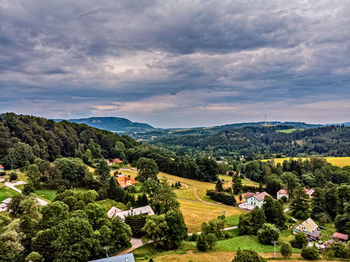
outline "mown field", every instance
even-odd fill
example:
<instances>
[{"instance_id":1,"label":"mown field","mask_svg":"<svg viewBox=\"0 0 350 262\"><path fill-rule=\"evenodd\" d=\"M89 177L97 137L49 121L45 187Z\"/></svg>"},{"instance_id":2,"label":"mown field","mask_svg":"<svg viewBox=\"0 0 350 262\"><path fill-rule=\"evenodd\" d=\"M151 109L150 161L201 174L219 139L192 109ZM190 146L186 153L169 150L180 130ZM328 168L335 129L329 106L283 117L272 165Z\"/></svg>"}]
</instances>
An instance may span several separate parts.
<instances>
[{"instance_id":1,"label":"mown field","mask_svg":"<svg viewBox=\"0 0 350 262\"><path fill-rule=\"evenodd\" d=\"M233 226L238 225L238 221L239 215L246 211L237 208L224 206L225 205L211 205L214 204L218 204L218 202L211 200L206 194L206 190L215 188L215 183L203 182L180 177L160 172L158 176L161 177L165 177L169 180L169 184L178 181L182 183L181 189L175 189L174 191L177 196L181 206L180 208L184 216L185 222L188 227L188 231L191 233L200 231L201 224L222 215L224 212L228 220L228 226ZM130 170L122 170L121 173L134 177L137 175L137 171L129 169ZM224 186L231 186L232 177L228 176L219 176L227 182ZM244 183L252 185L256 185L256 183L245 179Z\"/></svg>"},{"instance_id":2,"label":"mown field","mask_svg":"<svg viewBox=\"0 0 350 262\"><path fill-rule=\"evenodd\" d=\"M301 131L305 129L301 129L291 128L290 129L276 130L276 132L287 133L287 134L290 133L300 130Z\"/></svg>"},{"instance_id":3,"label":"mown field","mask_svg":"<svg viewBox=\"0 0 350 262\"><path fill-rule=\"evenodd\" d=\"M0 186L0 202L1 202L6 199L15 195L20 194L16 191L11 189L4 186L5 185L1 183Z\"/></svg>"},{"instance_id":4,"label":"mown field","mask_svg":"<svg viewBox=\"0 0 350 262\"><path fill-rule=\"evenodd\" d=\"M51 189L39 189L41 190L36 190L35 193L37 196L46 200L52 201L56 196L56 194L57 190ZM85 188L76 188L78 189L74 189L74 192L78 193L81 192L85 192L89 190Z\"/></svg>"},{"instance_id":5,"label":"mown field","mask_svg":"<svg viewBox=\"0 0 350 262\"><path fill-rule=\"evenodd\" d=\"M326 160L330 163L335 166L341 167L341 168L345 166L350 166L350 157L325 157ZM284 160L288 160L291 158L275 158L273 159L276 164L278 163L282 164ZM292 158L295 160L300 159L298 158ZM306 158L300 158L303 160L308 159ZM264 161L269 161L267 160L261 160ZM270 158L269 160L271 160Z\"/></svg>"}]
</instances>

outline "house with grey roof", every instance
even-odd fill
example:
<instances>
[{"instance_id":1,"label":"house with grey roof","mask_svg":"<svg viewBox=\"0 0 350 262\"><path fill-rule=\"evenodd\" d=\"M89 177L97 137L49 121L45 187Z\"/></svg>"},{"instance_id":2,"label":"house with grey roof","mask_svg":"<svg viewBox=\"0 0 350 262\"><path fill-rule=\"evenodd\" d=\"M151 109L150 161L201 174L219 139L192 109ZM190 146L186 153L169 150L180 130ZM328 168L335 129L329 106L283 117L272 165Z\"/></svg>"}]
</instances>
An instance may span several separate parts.
<instances>
[{"instance_id":1,"label":"house with grey roof","mask_svg":"<svg viewBox=\"0 0 350 262\"><path fill-rule=\"evenodd\" d=\"M114 212L114 214L109 218L118 217L123 221L125 221L125 219L127 216L140 215L142 214L153 215L155 214L152 208L148 205L146 206L145 206L133 209L133 208L128 209L130 210L124 211ZM112 214L112 212L110 209L110 214Z\"/></svg>"}]
</instances>

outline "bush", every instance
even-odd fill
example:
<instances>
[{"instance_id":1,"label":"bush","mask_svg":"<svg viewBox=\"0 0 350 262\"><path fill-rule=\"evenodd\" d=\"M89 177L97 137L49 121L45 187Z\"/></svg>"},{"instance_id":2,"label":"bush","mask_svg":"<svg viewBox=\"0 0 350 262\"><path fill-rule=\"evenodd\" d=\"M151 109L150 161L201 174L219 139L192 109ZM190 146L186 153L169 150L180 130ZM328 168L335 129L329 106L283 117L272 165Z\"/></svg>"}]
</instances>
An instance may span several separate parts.
<instances>
[{"instance_id":1,"label":"bush","mask_svg":"<svg viewBox=\"0 0 350 262\"><path fill-rule=\"evenodd\" d=\"M10 175L10 181L17 180L18 176L16 172L12 171L14 172L12 172L8 175Z\"/></svg>"},{"instance_id":2,"label":"bush","mask_svg":"<svg viewBox=\"0 0 350 262\"><path fill-rule=\"evenodd\" d=\"M258 233L257 233L259 241L263 244L270 245L272 245L274 241L278 241L280 232L276 227L275 225L267 223L263 224L262 228L258 230Z\"/></svg>"},{"instance_id":3,"label":"bush","mask_svg":"<svg viewBox=\"0 0 350 262\"><path fill-rule=\"evenodd\" d=\"M306 235L302 233L297 233L294 238L294 239L290 241L291 244L293 248L295 248L302 249L302 248L307 246L308 240Z\"/></svg>"},{"instance_id":4,"label":"bush","mask_svg":"<svg viewBox=\"0 0 350 262\"><path fill-rule=\"evenodd\" d=\"M252 250L240 250L240 248L237 252L235 258L231 261L234 262L266 262L266 260L260 256L259 257L258 253Z\"/></svg>"},{"instance_id":5,"label":"bush","mask_svg":"<svg viewBox=\"0 0 350 262\"><path fill-rule=\"evenodd\" d=\"M6 171L0 171L0 176L5 176L7 174Z\"/></svg>"},{"instance_id":6,"label":"bush","mask_svg":"<svg viewBox=\"0 0 350 262\"><path fill-rule=\"evenodd\" d=\"M319 259L319 253L318 249L314 246L310 247L306 247L302 248L301 256L305 259L308 260L315 260Z\"/></svg>"},{"instance_id":7,"label":"bush","mask_svg":"<svg viewBox=\"0 0 350 262\"><path fill-rule=\"evenodd\" d=\"M330 245L330 246L327 250L327 256L331 257L340 258L349 258L350 256L350 251L347 247L346 244L339 242L335 242Z\"/></svg>"},{"instance_id":8,"label":"bush","mask_svg":"<svg viewBox=\"0 0 350 262\"><path fill-rule=\"evenodd\" d=\"M209 245L206 238L204 234L199 234L201 235L198 235L196 243L196 246L199 251L203 251L203 252L209 249Z\"/></svg>"},{"instance_id":9,"label":"bush","mask_svg":"<svg viewBox=\"0 0 350 262\"><path fill-rule=\"evenodd\" d=\"M286 242L282 242L281 249L280 251L282 256L285 258L289 258L292 254L292 248L291 244Z\"/></svg>"},{"instance_id":10,"label":"bush","mask_svg":"<svg viewBox=\"0 0 350 262\"><path fill-rule=\"evenodd\" d=\"M143 214L139 215L131 215L126 217L125 219L125 223L129 225L132 231L133 236L136 237L140 237L144 235L141 230L144 226L146 222L146 220L147 214Z\"/></svg>"},{"instance_id":11,"label":"bush","mask_svg":"<svg viewBox=\"0 0 350 262\"><path fill-rule=\"evenodd\" d=\"M225 204L234 206L236 205L236 201L235 196L225 192L218 192L214 190L207 190L207 191L206 195L210 197L210 198L214 200Z\"/></svg>"}]
</instances>

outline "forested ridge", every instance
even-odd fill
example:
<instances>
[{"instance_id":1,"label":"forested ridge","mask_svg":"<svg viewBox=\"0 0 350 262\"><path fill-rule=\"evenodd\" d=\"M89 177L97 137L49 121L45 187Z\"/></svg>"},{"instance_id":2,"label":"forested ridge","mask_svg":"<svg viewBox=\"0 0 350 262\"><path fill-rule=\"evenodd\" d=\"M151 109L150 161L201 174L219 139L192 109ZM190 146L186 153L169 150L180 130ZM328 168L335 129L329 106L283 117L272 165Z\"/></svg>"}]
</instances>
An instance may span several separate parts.
<instances>
[{"instance_id":1,"label":"forested ridge","mask_svg":"<svg viewBox=\"0 0 350 262\"><path fill-rule=\"evenodd\" d=\"M286 133L280 131L289 127L285 126L267 126L265 127L245 127L225 130L217 133L211 134L177 135L171 135L157 139L153 143L173 150L179 152L183 152L195 154L203 151L216 157L243 156L248 160L266 158L282 155L292 157L313 155L328 156L350 156L350 128L342 126L332 126L313 128Z\"/></svg>"},{"instance_id":2,"label":"forested ridge","mask_svg":"<svg viewBox=\"0 0 350 262\"><path fill-rule=\"evenodd\" d=\"M57 122L43 118L25 115L17 115L13 113L0 114L0 164L4 165L5 169L11 169L24 167L28 163L33 163L36 158L53 162L58 158L65 157L81 158L87 164L92 164L90 159L96 159L103 158L108 159L119 158L126 162L135 164L139 158L143 157L154 159L161 171L176 175L200 180L215 181L218 173L218 166L216 161L204 155L195 157L184 156L180 156L173 152L160 147L140 143L125 135L121 136L111 132L91 127L84 124L78 124L65 121Z\"/></svg>"},{"instance_id":3,"label":"forested ridge","mask_svg":"<svg viewBox=\"0 0 350 262\"><path fill-rule=\"evenodd\" d=\"M53 161L59 157L79 157L87 147L91 139L101 147L101 152L106 158L115 156L114 148L117 141L122 142L126 148L130 148L139 144L134 140L127 136L120 136L107 131L91 127L84 124L69 123L65 121L57 122L43 118L25 115L17 115L13 113L0 114L0 160L4 161L4 157L9 153L10 148L19 142L25 143L32 147L33 152L36 156L46 160Z\"/></svg>"}]
</instances>

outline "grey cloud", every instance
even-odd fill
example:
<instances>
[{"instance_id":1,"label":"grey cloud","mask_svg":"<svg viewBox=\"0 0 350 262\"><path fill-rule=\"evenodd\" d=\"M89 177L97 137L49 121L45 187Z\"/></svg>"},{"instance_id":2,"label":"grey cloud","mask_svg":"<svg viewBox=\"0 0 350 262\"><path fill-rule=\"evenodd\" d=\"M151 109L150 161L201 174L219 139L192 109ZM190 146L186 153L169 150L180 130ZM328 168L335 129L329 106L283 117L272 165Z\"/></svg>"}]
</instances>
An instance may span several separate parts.
<instances>
[{"instance_id":1,"label":"grey cloud","mask_svg":"<svg viewBox=\"0 0 350 262\"><path fill-rule=\"evenodd\" d=\"M39 112L49 105L53 105L52 116L61 110L65 114L71 114L75 116L94 114L94 105L144 101L156 97L171 97L178 108L169 108L180 115L194 109L193 117L199 117L202 108L210 108L211 104L233 104L241 103L253 105L260 102L276 103L282 101L294 104L300 104L327 100L350 99L350 62L348 58L350 51L350 3L343 1L217 1L68 1L3 0L0 4L0 90L2 95L0 99L0 110L22 110L26 113ZM187 100L181 95L185 92L192 92L199 95L200 99ZM208 93L212 93L212 97L203 95ZM154 118L161 117L154 112Z\"/></svg>"}]
</instances>

